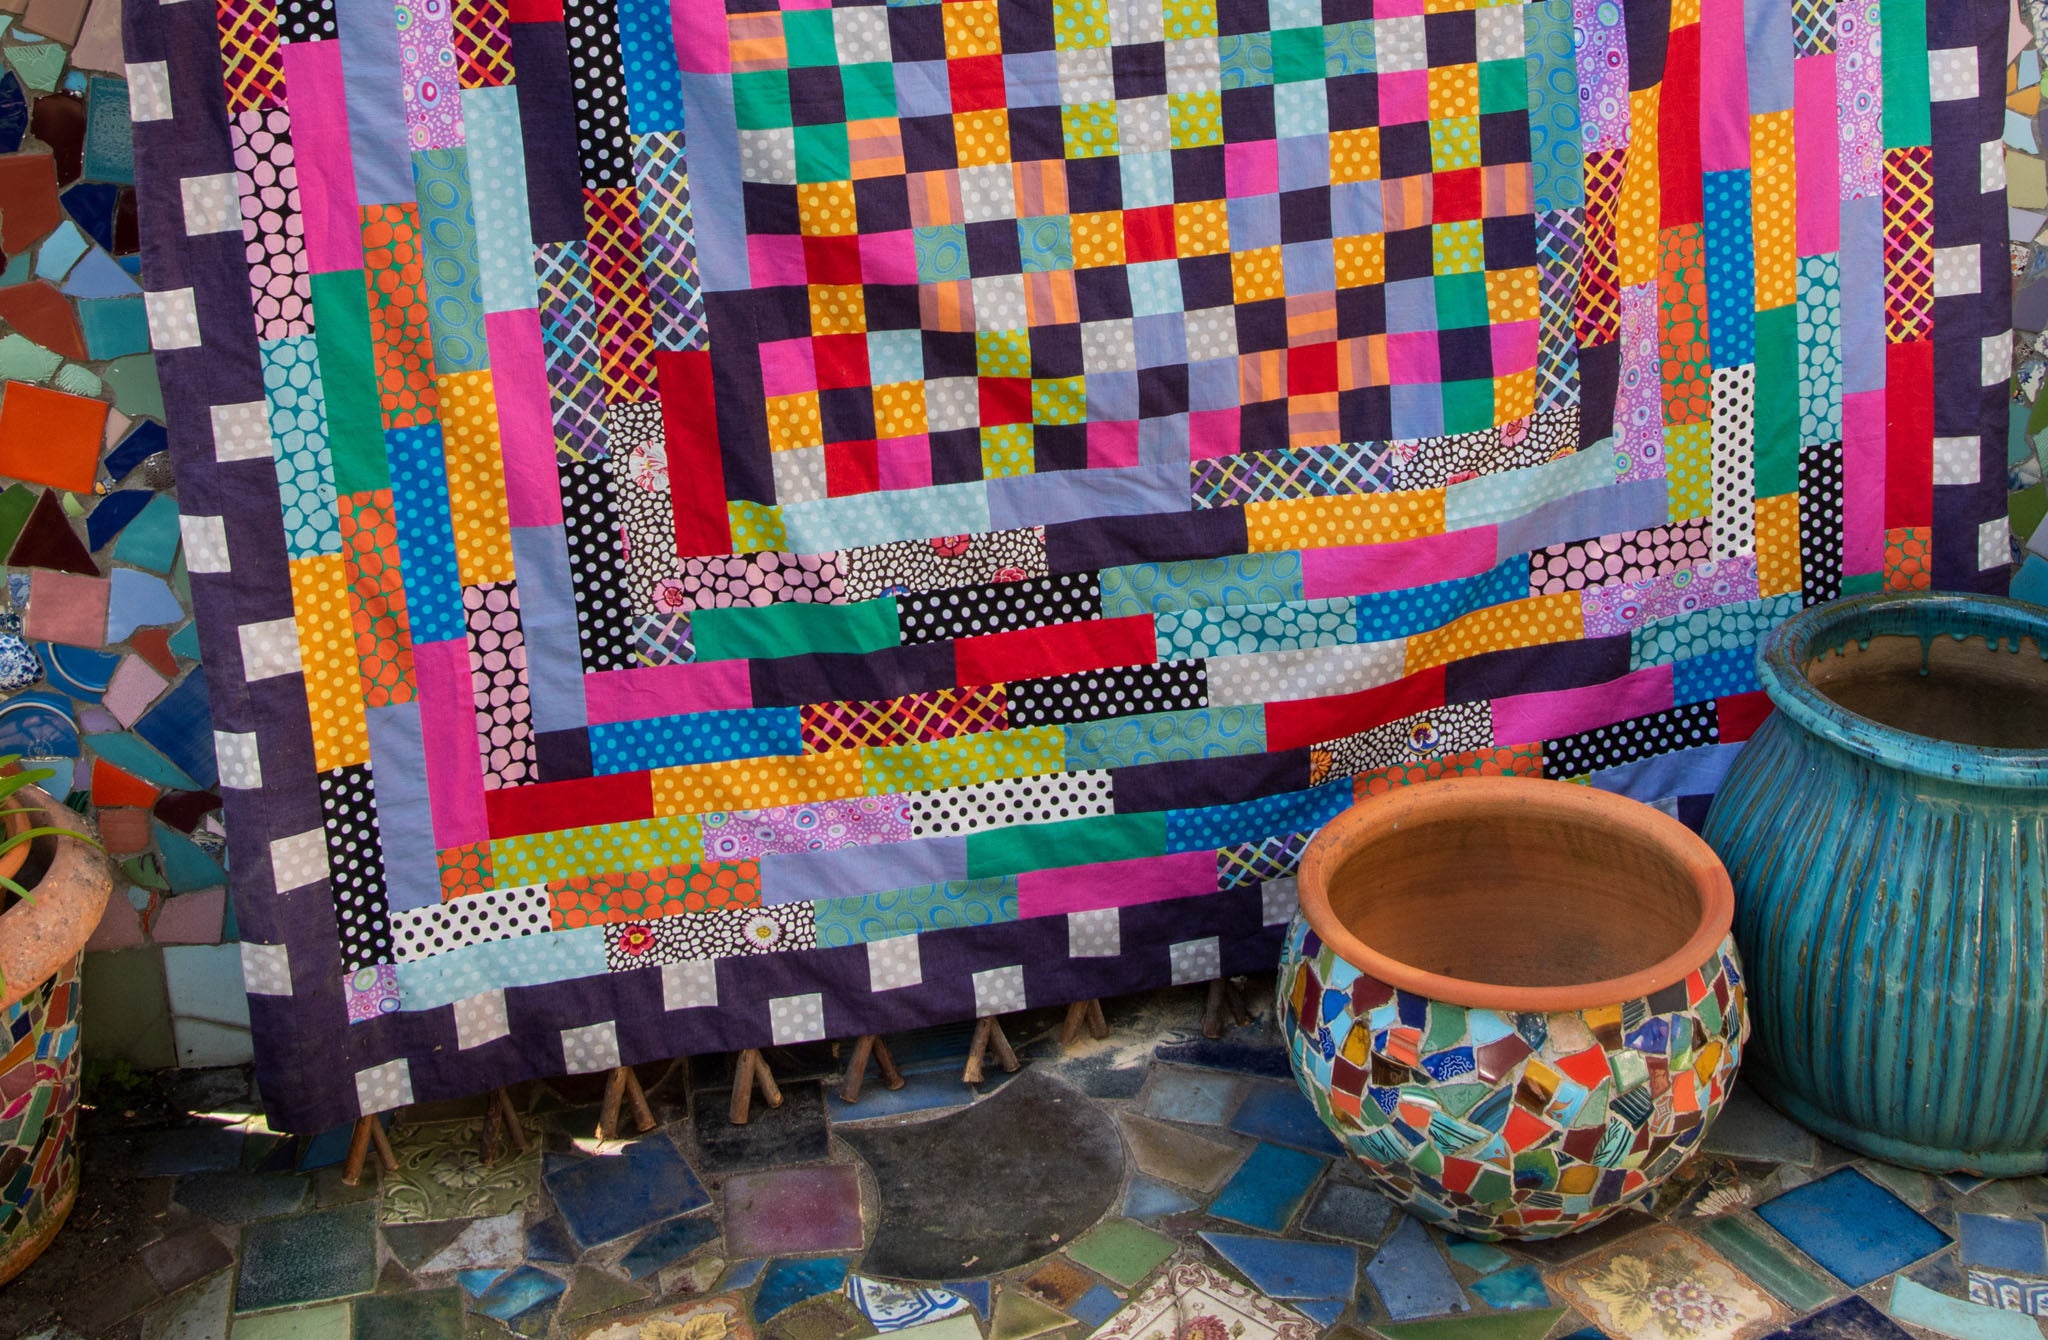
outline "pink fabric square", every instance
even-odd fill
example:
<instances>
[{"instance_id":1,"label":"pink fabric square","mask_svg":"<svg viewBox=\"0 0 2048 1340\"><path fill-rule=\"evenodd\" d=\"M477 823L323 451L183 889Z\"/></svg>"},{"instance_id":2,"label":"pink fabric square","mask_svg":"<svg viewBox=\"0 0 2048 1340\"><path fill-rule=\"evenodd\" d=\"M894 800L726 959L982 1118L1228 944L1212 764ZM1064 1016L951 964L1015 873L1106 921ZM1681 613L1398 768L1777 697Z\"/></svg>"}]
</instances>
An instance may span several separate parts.
<instances>
[{"instance_id":1,"label":"pink fabric square","mask_svg":"<svg viewBox=\"0 0 2048 1340\"><path fill-rule=\"evenodd\" d=\"M1408 385L1434 383L1441 381L1437 334L1431 331L1390 334L1387 338L1389 368L1391 383L1395 385Z\"/></svg>"},{"instance_id":2,"label":"pink fabric square","mask_svg":"<svg viewBox=\"0 0 2048 1340\"><path fill-rule=\"evenodd\" d=\"M1269 140L1230 144L1226 146L1226 195L1235 198L1275 193L1278 188L1277 142Z\"/></svg>"},{"instance_id":3,"label":"pink fabric square","mask_svg":"<svg viewBox=\"0 0 2048 1340\"><path fill-rule=\"evenodd\" d=\"M1490 328L1491 340L1492 374L1495 378L1535 368L1536 363L1538 332L1538 323L1533 320L1495 325Z\"/></svg>"},{"instance_id":4,"label":"pink fabric square","mask_svg":"<svg viewBox=\"0 0 2048 1340\"><path fill-rule=\"evenodd\" d=\"M1426 11L1426 0L1377 0L1372 9L1375 18L1392 18L1424 15Z\"/></svg>"},{"instance_id":5,"label":"pink fabric square","mask_svg":"<svg viewBox=\"0 0 2048 1340\"><path fill-rule=\"evenodd\" d=\"M747 240L751 279L754 287L803 286L807 281L807 269L801 236L752 233Z\"/></svg>"},{"instance_id":6,"label":"pink fabric square","mask_svg":"<svg viewBox=\"0 0 2048 1340\"><path fill-rule=\"evenodd\" d=\"M1191 412L1188 417L1190 452L1191 459L1208 459L1238 454L1241 442L1240 431L1241 423L1239 411L1233 408Z\"/></svg>"},{"instance_id":7,"label":"pink fabric square","mask_svg":"<svg viewBox=\"0 0 2048 1340\"><path fill-rule=\"evenodd\" d=\"M775 396L796 394L817 389L817 377L811 339L807 336L763 343L760 347L764 395Z\"/></svg>"},{"instance_id":8,"label":"pink fabric square","mask_svg":"<svg viewBox=\"0 0 2048 1340\"><path fill-rule=\"evenodd\" d=\"M867 283L915 285L918 281L914 235L909 229L890 232L860 235L858 240L862 280Z\"/></svg>"},{"instance_id":9,"label":"pink fabric square","mask_svg":"<svg viewBox=\"0 0 2048 1340\"><path fill-rule=\"evenodd\" d=\"M1096 422L1088 424L1087 460L1089 468L1122 467L1134 466L1139 463L1138 446L1138 425L1136 421Z\"/></svg>"},{"instance_id":10,"label":"pink fabric square","mask_svg":"<svg viewBox=\"0 0 2048 1340\"><path fill-rule=\"evenodd\" d=\"M1427 71L1417 70L1382 74L1378 78L1378 92L1380 107L1380 125L1427 121L1428 117L1428 92Z\"/></svg>"},{"instance_id":11,"label":"pink fabric square","mask_svg":"<svg viewBox=\"0 0 2048 1340\"><path fill-rule=\"evenodd\" d=\"M494 385L509 518L513 526L559 525L563 519L542 341L537 310L528 308L485 315L485 329Z\"/></svg>"},{"instance_id":12,"label":"pink fabric square","mask_svg":"<svg viewBox=\"0 0 2048 1340\"><path fill-rule=\"evenodd\" d=\"M884 439L877 443L878 476L881 490L897 490L927 487L933 484L929 438L926 434L907 437Z\"/></svg>"},{"instance_id":13,"label":"pink fabric square","mask_svg":"<svg viewBox=\"0 0 2048 1340\"><path fill-rule=\"evenodd\" d=\"M679 67L684 71L703 74L724 74L730 72L730 53L726 10L723 0L670 0L670 18Z\"/></svg>"}]
</instances>

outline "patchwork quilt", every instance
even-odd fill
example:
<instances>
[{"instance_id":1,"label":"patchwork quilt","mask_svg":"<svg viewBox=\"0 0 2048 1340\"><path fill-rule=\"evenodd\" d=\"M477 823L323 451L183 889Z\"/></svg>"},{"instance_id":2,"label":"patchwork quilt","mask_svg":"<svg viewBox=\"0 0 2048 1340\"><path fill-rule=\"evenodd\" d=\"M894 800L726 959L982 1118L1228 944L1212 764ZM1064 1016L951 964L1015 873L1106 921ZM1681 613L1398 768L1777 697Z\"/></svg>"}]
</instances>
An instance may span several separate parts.
<instances>
[{"instance_id":1,"label":"patchwork quilt","mask_svg":"<svg viewBox=\"0 0 2048 1340\"><path fill-rule=\"evenodd\" d=\"M2007 6L1984 0L130 0L126 20L150 325L164 382L211 701L262 1088L280 1124L303 1129L542 1074L897 1029L1272 966L1307 836L1355 799L1420 779L1476 771L1574 778L1698 818L1731 754L1766 712L1751 666L1757 636L1805 604L1875 588L2004 589L2009 349L2000 108Z\"/></svg>"}]
</instances>

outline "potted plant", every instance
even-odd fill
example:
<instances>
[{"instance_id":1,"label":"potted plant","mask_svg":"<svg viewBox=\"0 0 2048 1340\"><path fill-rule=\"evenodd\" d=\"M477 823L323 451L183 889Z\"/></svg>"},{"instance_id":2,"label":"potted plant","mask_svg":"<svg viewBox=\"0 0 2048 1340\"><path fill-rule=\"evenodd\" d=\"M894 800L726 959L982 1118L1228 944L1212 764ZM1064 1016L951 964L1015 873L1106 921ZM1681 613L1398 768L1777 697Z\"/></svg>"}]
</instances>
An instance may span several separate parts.
<instances>
[{"instance_id":1,"label":"potted plant","mask_svg":"<svg viewBox=\"0 0 2048 1340\"><path fill-rule=\"evenodd\" d=\"M1759 678L1775 709L1736 758L1709 813L1704 832L1726 863L1736 890L1736 935L1756 989L1758 1045L1748 1078L1765 1098L1825 1137L1866 1154L1930 1171L2012 1176L2048 1172L2048 610L1999 598L1890 592L1813 606L1780 625L1758 647Z\"/></svg>"},{"instance_id":2,"label":"potted plant","mask_svg":"<svg viewBox=\"0 0 2048 1340\"><path fill-rule=\"evenodd\" d=\"M1733 909L1729 879L1709 847L1682 824L1649 806L1588 787L1533 779L1467 777L1418 784L1354 806L1330 822L1306 848L1299 875L1300 908L1284 943L1277 1008L1296 1078L1323 1119L1382 1190L1420 1217L1473 1238L1548 1238L1589 1226L1646 1197L1686 1160L1725 1101L1748 1034L1744 982L1729 930Z\"/></svg>"},{"instance_id":3,"label":"potted plant","mask_svg":"<svg viewBox=\"0 0 2048 1340\"><path fill-rule=\"evenodd\" d=\"M99 921L112 885L112 867L85 821L35 786L52 775L46 771L20 771L16 756L0 756L0 952L0 1284L13 1277L34 1260L61 1226L76 1196L79 1175L75 1131L79 1091L78 1022L82 951Z\"/></svg>"}]
</instances>

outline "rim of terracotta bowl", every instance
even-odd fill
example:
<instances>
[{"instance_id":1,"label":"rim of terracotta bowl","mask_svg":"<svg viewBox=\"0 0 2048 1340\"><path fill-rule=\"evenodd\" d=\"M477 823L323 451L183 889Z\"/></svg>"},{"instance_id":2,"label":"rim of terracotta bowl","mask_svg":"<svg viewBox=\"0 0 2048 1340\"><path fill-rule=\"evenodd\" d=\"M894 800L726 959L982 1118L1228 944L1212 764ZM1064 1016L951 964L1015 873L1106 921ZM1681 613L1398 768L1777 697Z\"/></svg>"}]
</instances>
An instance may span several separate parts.
<instances>
[{"instance_id":1,"label":"rim of terracotta bowl","mask_svg":"<svg viewBox=\"0 0 2048 1340\"><path fill-rule=\"evenodd\" d=\"M43 866L33 885L34 902L16 902L0 915L0 972L4 972L5 986L0 989L0 1008L5 1008L37 988L81 951L99 923L112 887L111 861L96 847L45 834L31 842L31 868ZM23 787L13 798L41 809L36 822L86 835L92 831L82 818L37 787Z\"/></svg>"},{"instance_id":2,"label":"rim of terracotta bowl","mask_svg":"<svg viewBox=\"0 0 2048 1340\"><path fill-rule=\"evenodd\" d=\"M1891 726L1843 707L1812 684L1804 669L1817 653L1862 638L1882 636L1992 638L2007 640L2030 637L2048 653L2048 610L2019 601L1984 595L1924 592L1895 592L1857 596L1810 607L1777 626L1758 644L1758 679L1775 707L1809 732L1853 754L1890 768L1957 782L2038 790L2048 787L2048 749L1998 748L1954 743Z\"/></svg>"},{"instance_id":3,"label":"rim of terracotta bowl","mask_svg":"<svg viewBox=\"0 0 2048 1340\"><path fill-rule=\"evenodd\" d=\"M1300 907L1311 928L1347 962L1381 981L1405 991L1462 1006L1520 1013L1547 1013L1589 1009L1646 996L1682 980L1716 954L1731 928L1735 901L1729 876L1712 849L1684 824L1654 808L1619 795L1568 782L1524 777L1472 776L1421 782L1353 806L1325 825L1304 851L1298 883ZM1422 819L1479 821L1508 812L1533 813L1559 822L1625 829L1642 843L1663 850L1688 877L1700 908L1699 923L1681 947L1656 963L1619 977L1550 987L1522 987L1475 981L1426 971L1390 957L1365 943L1336 917L1327 898L1328 877L1358 844Z\"/></svg>"}]
</instances>

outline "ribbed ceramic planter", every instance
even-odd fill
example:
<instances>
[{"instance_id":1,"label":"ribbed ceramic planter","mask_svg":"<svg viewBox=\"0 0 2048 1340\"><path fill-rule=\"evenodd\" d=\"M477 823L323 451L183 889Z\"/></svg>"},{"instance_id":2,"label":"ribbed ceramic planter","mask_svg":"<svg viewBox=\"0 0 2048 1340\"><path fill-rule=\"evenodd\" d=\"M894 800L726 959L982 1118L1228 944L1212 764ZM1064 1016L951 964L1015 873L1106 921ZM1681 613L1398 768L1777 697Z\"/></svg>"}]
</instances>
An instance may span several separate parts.
<instances>
[{"instance_id":1,"label":"ribbed ceramic planter","mask_svg":"<svg viewBox=\"0 0 2048 1340\"><path fill-rule=\"evenodd\" d=\"M101 916L112 883L109 863L99 851L80 842L45 836L29 844L27 861L13 876L36 895L33 902L17 903L0 915L0 970L6 977L0 992L0 1284L14 1277L42 1252L71 1210L78 1188L79 1165L75 1128L79 1095L80 1063L77 1047L82 949ZM36 788L24 788L6 803L10 806L37 806L46 812L34 822L84 832L83 820Z\"/></svg>"},{"instance_id":2,"label":"ribbed ceramic planter","mask_svg":"<svg viewBox=\"0 0 2048 1340\"><path fill-rule=\"evenodd\" d=\"M1903 594L1866 596L1811 608L1776 628L1759 649L1760 680L1777 709L1738 755L1709 814L1705 834L1728 866L1737 894L1736 934L1753 981L1758 1041L1749 1077L1762 1094L1804 1124L1848 1148L1929 1170L2013 1176L2048 1170L2048 660L2048 611L1979 596Z\"/></svg>"},{"instance_id":3,"label":"ribbed ceramic planter","mask_svg":"<svg viewBox=\"0 0 2048 1340\"><path fill-rule=\"evenodd\" d=\"M1591 1226L1650 1193L1688 1157L1725 1100L1747 1036L1744 980L1728 933L1733 904L1726 874L1705 844L1673 818L1621 797L1562 782L1477 777L1422 783L1355 806L1325 826L1305 851L1299 881L1301 908L1284 943L1277 1007L1296 1078L1326 1123L1383 1190L1417 1215L1473 1237L1548 1238Z\"/></svg>"}]
</instances>

